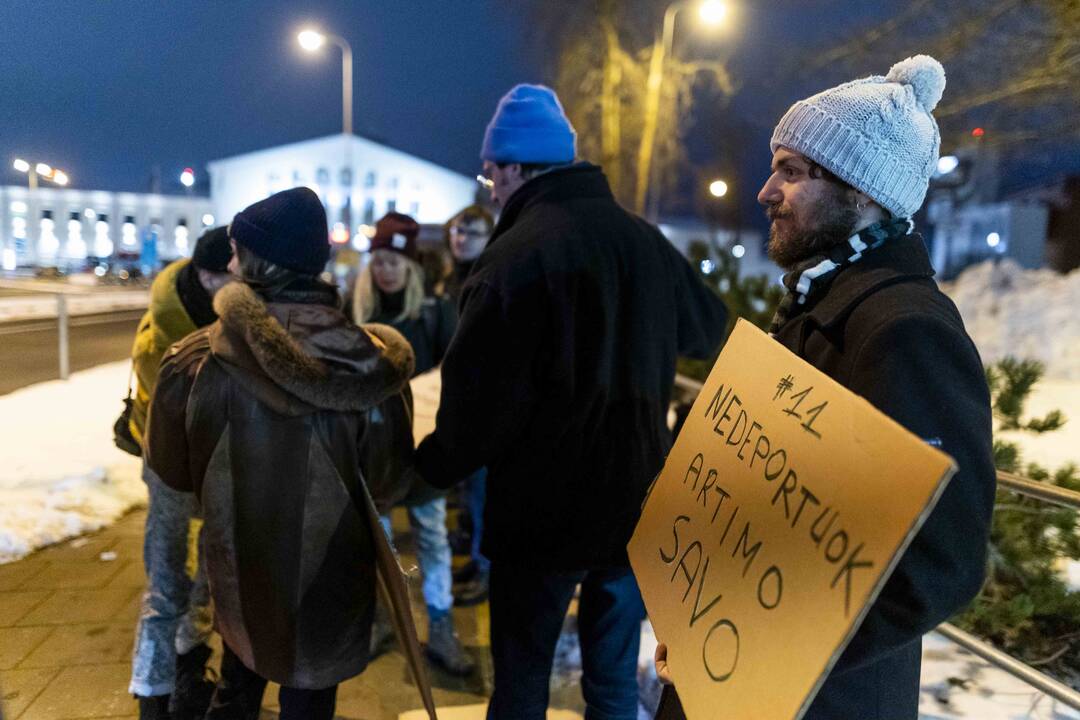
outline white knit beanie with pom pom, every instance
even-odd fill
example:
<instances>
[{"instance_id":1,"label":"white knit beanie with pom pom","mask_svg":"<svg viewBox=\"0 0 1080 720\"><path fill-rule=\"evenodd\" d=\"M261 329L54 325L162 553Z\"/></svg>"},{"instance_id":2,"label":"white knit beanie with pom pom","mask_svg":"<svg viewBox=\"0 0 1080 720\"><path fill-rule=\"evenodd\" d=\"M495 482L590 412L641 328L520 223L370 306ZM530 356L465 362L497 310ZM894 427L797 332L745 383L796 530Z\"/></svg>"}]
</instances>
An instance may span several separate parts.
<instances>
[{"instance_id":1,"label":"white knit beanie with pom pom","mask_svg":"<svg viewBox=\"0 0 1080 720\"><path fill-rule=\"evenodd\" d=\"M874 200L895 217L910 217L921 207L939 156L940 136L937 124L931 113L941 98L945 85L945 71L938 61L928 55L917 55L895 64L886 76L873 76L846 83L795 103L782 118L774 131L770 145L772 152L782 146L813 160Z\"/></svg>"}]
</instances>

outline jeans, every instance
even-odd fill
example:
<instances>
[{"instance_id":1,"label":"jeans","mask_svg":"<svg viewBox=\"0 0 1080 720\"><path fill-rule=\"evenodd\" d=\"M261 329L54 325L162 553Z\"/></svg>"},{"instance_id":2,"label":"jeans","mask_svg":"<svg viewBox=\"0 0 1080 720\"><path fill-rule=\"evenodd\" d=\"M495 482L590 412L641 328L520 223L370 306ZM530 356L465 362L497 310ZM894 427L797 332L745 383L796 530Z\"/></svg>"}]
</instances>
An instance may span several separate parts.
<instances>
[{"instance_id":1,"label":"jeans","mask_svg":"<svg viewBox=\"0 0 1080 720\"><path fill-rule=\"evenodd\" d=\"M437 618L449 613L453 605L451 567L452 555L446 528L446 497L438 497L424 504L408 508L410 524L416 534L417 555L422 577L422 592L429 615ZM382 516L381 521L388 537L392 539L390 517Z\"/></svg>"},{"instance_id":2,"label":"jeans","mask_svg":"<svg viewBox=\"0 0 1080 720\"><path fill-rule=\"evenodd\" d=\"M129 693L145 697L172 694L175 684L176 654L184 654L208 640L212 630L212 610L204 566L197 558L194 579L187 574L190 520L198 516L198 503L193 494L176 491L165 485L145 464L142 476L148 487L149 497L143 549L147 583L136 630Z\"/></svg>"},{"instance_id":3,"label":"jeans","mask_svg":"<svg viewBox=\"0 0 1080 720\"><path fill-rule=\"evenodd\" d=\"M514 563L493 563L490 578L491 649L494 667L494 690L488 710L487 720L544 720L549 698L549 683L556 646L575 587L581 585L578 620L583 666L582 689L586 705L585 720L636 720L638 704L636 669L644 607L634 576L629 568L568 573L541 573Z\"/></svg>"},{"instance_id":4,"label":"jeans","mask_svg":"<svg viewBox=\"0 0 1080 720\"><path fill-rule=\"evenodd\" d=\"M204 720L255 720L259 717L262 698L268 681L246 667L226 644L223 654L220 679ZM337 685L328 688L315 690L281 687L279 691L280 720L332 720L336 704Z\"/></svg>"},{"instance_id":5,"label":"jeans","mask_svg":"<svg viewBox=\"0 0 1080 720\"><path fill-rule=\"evenodd\" d=\"M480 550L483 533L483 519L486 491L486 483L487 469L482 467L464 481L464 491L467 509L472 520L472 531L470 556L479 571L486 572L490 569L490 561L482 555Z\"/></svg>"}]
</instances>

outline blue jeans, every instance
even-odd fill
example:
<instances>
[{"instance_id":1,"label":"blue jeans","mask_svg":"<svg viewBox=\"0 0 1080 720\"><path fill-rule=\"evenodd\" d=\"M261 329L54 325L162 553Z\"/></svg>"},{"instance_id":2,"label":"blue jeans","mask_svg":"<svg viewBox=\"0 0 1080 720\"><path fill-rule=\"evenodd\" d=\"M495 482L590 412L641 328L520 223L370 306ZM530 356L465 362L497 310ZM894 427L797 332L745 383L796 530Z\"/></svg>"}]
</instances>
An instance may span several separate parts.
<instances>
[{"instance_id":1,"label":"blue jeans","mask_svg":"<svg viewBox=\"0 0 1080 720\"><path fill-rule=\"evenodd\" d=\"M488 720L544 720L549 699L549 685L555 649L575 587L581 584L578 623L583 665L582 690L586 705L585 720L636 720L638 704L636 665L645 610L635 578L629 568L568 573L543 573L512 563L494 563L491 568L490 585L491 645L494 669L494 689L487 715Z\"/></svg>"},{"instance_id":2,"label":"blue jeans","mask_svg":"<svg viewBox=\"0 0 1080 720\"><path fill-rule=\"evenodd\" d=\"M438 497L424 504L407 508L410 524L416 535L417 555L422 577L422 592L429 615L437 618L449 613L453 605L451 566L452 554L448 539L446 524L446 497ZM381 521L388 537L392 539L389 516L382 516Z\"/></svg>"},{"instance_id":3,"label":"blue jeans","mask_svg":"<svg viewBox=\"0 0 1080 720\"><path fill-rule=\"evenodd\" d=\"M142 476L148 487L149 499L144 539L144 561L147 583L136 630L129 693L145 697L170 694L174 691L176 654L184 654L208 640L212 630L212 611L204 564L198 561L194 579L187 574L190 520L199 516L197 500L193 494L175 491L164 484L145 464Z\"/></svg>"},{"instance_id":4,"label":"blue jeans","mask_svg":"<svg viewBox=\"0 0 1080 720\"><path fill-rule=\"evenodd\" d=\"M490 568L490 562L480 551L484 524L483 517L485 502L487 469L482 467L464 481L464 491L467 509L472 520L472 532L470 554L472 560L480 572L487 572Z\"/></svg>"}]
</instances>

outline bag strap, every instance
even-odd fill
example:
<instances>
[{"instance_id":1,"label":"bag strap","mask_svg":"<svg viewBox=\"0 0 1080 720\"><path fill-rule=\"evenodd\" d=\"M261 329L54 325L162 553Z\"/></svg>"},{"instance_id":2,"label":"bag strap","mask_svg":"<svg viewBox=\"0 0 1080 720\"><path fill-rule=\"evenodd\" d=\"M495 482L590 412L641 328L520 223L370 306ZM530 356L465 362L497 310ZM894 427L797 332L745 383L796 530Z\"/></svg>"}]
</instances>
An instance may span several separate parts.
<instances>
[{"instance_id":1,"label":"bag strap","mask_svg":"<svg viewBox=\"0 0 1080 720\"><path fill-rule=\"evenodd\" d=\"M405 652L406 659L411 670L430 720L437 720L436 709L423 655L415 630L407 589L403 579L403 571L385 533L383 532L377 511L365 482L362 477L360 482L366 512L375 544L379 593L386 605L390 608L396 634Z\"/></svg>"}]
</instances>

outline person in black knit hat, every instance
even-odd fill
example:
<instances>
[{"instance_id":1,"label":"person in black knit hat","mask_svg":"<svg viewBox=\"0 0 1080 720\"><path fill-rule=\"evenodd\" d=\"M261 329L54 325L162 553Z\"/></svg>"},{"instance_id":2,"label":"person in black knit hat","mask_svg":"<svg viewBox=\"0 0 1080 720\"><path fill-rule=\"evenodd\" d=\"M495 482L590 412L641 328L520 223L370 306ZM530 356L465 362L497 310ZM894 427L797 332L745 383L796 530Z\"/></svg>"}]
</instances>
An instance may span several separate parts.
<instances>
[{"instance_id":1,"label":"person in black knit hat","mask_svg":"<svg viewBox=\"0 0 1080 720\"><path fill-rule=\"evenodd\" d=\"M174 491L195 492L204 515L203 544L218 630L224 643L221 677L205 717L209 720L256 719L267 682L278 682L282 720L331 720L339 683L364 671L368 661L375 588L377 523L369 520L367 487L376 498L398 486L412 454L411 409L406 387L414 365L413 353L399 333L386 326L357 327L343 314L336 288L318 279L330 256L326 218L318 196L304 187L275 194L236 215L229 232L235 251L229 269L240 279L220 291L214 304L220 320L169 349L163 361L150 412L146 440L147 463Z\"/></svg>"}]
</instances>

